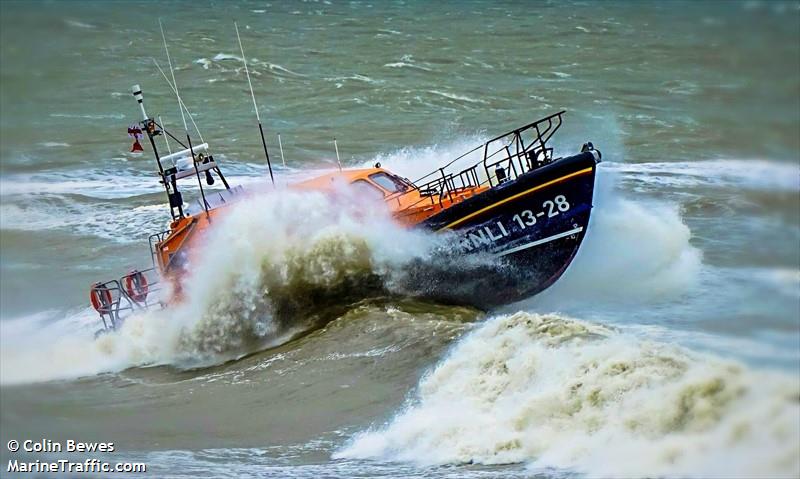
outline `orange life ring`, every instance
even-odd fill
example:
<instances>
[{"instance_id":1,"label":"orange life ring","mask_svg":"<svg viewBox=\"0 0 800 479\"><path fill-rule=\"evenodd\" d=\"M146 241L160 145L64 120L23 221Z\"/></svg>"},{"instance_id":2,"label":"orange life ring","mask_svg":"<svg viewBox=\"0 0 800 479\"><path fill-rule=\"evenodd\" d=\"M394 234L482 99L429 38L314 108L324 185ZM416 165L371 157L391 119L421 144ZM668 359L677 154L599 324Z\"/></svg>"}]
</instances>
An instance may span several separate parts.
<instances>
[{"instance_id":1,"label":"orange life ring","mask_svg":"<svg viewBox=\"0 0 800 479\"><path fill-rule=\"evenodd\" d=\"M145 275L141 272L134 270L125 277L125 286L126 292L131 299L136 302L144 302L149 292L149 286Z\"/></svg>"},{"instance_id":2,"label":"orange life ring","mask_svg":"<svg viewBox=\"0 0 800 479\"><path fill-rule=\"evenodd\" d=\"M103 287L101 283L95 283L90 290L90 301L93 308L98 312L102 314L104 313L108 313L113 300L110 290L107 288Z\"/></svg>"}]
</instances>

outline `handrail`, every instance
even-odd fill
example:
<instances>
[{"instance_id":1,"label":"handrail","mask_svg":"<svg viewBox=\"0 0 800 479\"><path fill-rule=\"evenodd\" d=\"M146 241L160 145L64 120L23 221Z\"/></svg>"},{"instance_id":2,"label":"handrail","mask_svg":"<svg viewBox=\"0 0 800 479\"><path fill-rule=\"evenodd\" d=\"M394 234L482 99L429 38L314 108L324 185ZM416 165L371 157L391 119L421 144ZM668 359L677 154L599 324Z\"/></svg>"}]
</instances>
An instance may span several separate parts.
<instances>
[{"instance_id":1,"label":"handrail","mask_svg":"<svg viewBox=\"0 0 800 479\"><path fill-rule=\"evenodd\" d=\"M116 329L127 316L138 310L145 310L157 304L161 304L160 300L152 302L146 301L149 295L160 291L158 275L153 276L148 273L158 273L154 267L142 270L135 270L117 279L94 284L91 289L91 295L103 296L108 298L107 302L100 304L97 308L105 331ZM139 300L130 296L124 285L126 279L135 274L145 274L147 292L144 298ZM130 312L123 316L124 311Z\"/></svg>"},{"instance_id":2,"label":"handrail","mask_svg":"<svg viewBox=\"0 0 800 479\"><path fill-rule=\"evenodd\" d=\"M495 137L461 155L413 182L416 189L424 197L429 197L433 204L433 196L438 195L440 207L445 196L453 203L454 193L460 189L479 188L487 184L493 188L509 180L513 180L528 172L553 161L553 148L546 146L549 140L560 127L565 109ZM483 148L483 159L457 172L447 172L447 167ZM477 171L479 165L483 166L486 179L481 181ZM403 209L410 210L425 199L422 198ZM532 137L531 141L526 145L523 135L527 133ZM438 173L438 177L422 183L425 180ZM503 169L503 179L498 176L499 169ZM496 149L494 144L504 139ZM496 156L500 156L499 160L491 162Z\"/></svg>"},{"instance_id":3,"label":"handrail","mask_svg":"<svg viewBox=\"0 0 800 479\"><path fill-rule=\"evenodd\" d=\"M157 256L156 245L162 242L164 239L172 230L168 229L155 233L151 234L148 238L149 247L151 255L151 262L153 267L157 266L156 258Z\"/></svg>"},{"instance_id":4,"label":"handrail","mask_svg":"<svg viewBox=\"0 0 800 479\"><path fill-rule=\"evenodd\" d=\"M478 150L479 148L483 147L483 144L469 151L452 160L446 164L441 167L442 169L446 168L450 166L459 160ZM431 172L416 180L412 181L413 185L420 181L436 173L436 170Z\"/></svg>"}]
</instances>

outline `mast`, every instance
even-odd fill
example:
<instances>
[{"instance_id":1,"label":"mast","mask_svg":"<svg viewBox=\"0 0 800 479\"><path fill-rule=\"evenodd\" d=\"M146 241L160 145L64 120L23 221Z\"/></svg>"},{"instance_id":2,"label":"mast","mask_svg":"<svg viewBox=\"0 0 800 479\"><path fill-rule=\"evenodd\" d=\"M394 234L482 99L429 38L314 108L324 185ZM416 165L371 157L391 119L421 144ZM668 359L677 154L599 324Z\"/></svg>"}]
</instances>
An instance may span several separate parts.
<instances>
[{"instance_id":1,"label":"mast","mask_svg":"<svg viewBox=\"0 0 800 479\"><path fill-rule=\"evenodd\" d=\"M141 124L149 139L155 158L162 184L163 184L168 197L168 202L170 206L170 213L173 220L183 217L183 208L182 210L183 201L181 195L177 190L176 183L173 176L172 182L167 181L167 176L163 168L155 141L154 137L158 134L155 126L155 122L148 116L144 108L142 91L140 85L133 85L132 89L132 93L139 105L143 118ZM176 216L173 209L178 208L178 215Z\"/></svg>"},{"instance_id":2,"label":"mast","mask_svg":"<svg viewBox=\"0 0 800 479\"><path fill-rule=\"evenodd\" d=\"M266 159L273 188L275 185L274 177L269 156L262 124L260 117L248 68L238 28L237 22L234 22L235 29L246 74L257 120L262 143Z\"/></svg>"}]
</instances>

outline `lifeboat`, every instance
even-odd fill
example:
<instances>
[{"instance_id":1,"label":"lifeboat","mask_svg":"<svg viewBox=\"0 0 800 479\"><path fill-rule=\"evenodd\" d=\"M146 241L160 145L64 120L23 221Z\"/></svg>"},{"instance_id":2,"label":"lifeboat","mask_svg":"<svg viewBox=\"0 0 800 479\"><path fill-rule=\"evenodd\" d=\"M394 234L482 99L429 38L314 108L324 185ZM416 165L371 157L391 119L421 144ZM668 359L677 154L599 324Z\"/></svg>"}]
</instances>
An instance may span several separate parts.
<instances>
[{"instance_id":1,"label":"lifeboat","mask_svg":"<svg viewBox=\"0 0 800 479\"><path fill-rule=\"evenodd\" d=\"M584 143L575 154L556 156L550 140L562 124L565 111L560 111L497 136L437 168L426 176L412 181L375 164L373 168L341 169L290 186L303 189L328 190L348 184L361 194L381 198L396 221L403 226L453 235L450 266L441 268L421 267L409 275L420 280L408 287L415 294L440 301L490 308L527 298L548 288L564 273L575 256L587 231L591 211L596 171L602 155L591 142ZM90 296L107 329L112 329L122 321L119 313L179 300L181 279L184 275L188 257L199 237L229 205L247 198L243 187L230 187L206 142L193 147L189 138L181 142L145 113L140 87L133 87L144 118L140 123L153 151L172 217L169 229L149 236L153 267L147 270L134 271L113 282L93 284ZM194 212L184 210L184 200L178 184L182 181L197 181L200 197ZM166 134L185 149L159 157L157 138ZM148 295L154 297L160 278L167 278L171 284L172 298L157 298L147 304ZM480 267L467 271L455 266L458 258L481 257ZM225 189L211 192L204 191L203 183L212 184L217 177Z\"/></svg>"}]
</instances>

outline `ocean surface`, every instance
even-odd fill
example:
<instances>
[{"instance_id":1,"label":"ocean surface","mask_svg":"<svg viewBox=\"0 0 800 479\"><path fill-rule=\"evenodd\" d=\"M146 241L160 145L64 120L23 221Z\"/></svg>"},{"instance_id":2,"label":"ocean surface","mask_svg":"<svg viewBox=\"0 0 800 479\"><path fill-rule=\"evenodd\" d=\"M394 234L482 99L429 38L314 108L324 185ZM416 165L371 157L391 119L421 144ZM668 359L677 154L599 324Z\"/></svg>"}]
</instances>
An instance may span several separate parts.
<instances>
[{"instance_id":1,"label":"ocean surface","mask_svg":"<svg viewBox=\"0 0 800 479\"><path fill-rule=\"evenodd\" d=\"M10 454L4 445L11 439L114 441L113 461L145 461L150 477L348 478L353 477L535 478L628 477L799 477L800 465L800 3L794 1L697 2L331 1L315 2L1 2L0 11L0 460L43 457ZM565 124L554 139L557 154L568 155L590 140L603 152L591 224L579 254L560 281L539 296L489 312L432 303L393 290L394 273L438 241L432 234L401 230L380 211L363 212L359 205L332 205L313 193L269 192L236 209L214 230L206 259L196 264L184 306L133 317L118 332L94 338L100 322L88 304L88 285L150 265L147 235L166 228L169 217L150 152L131 154L127 128L141 118L129 87L140 83L148 111L181 137L185 133L174 95L152 61L169 71L157 20L162 20L180 94L231 183L269 191L267 171L233 22L238 24L279 187L336 167L335 136L344 166L381 164L407 177L416 178L496 135L564 108ZM264 290L305 306L277 322L262 301ZM340 301L322 306L306 299L308 287L345 291ZM359 279L381 277L388 294L360 298ZM267 281L263 270L285 273Z\"/></svg>"}]
</instances>

